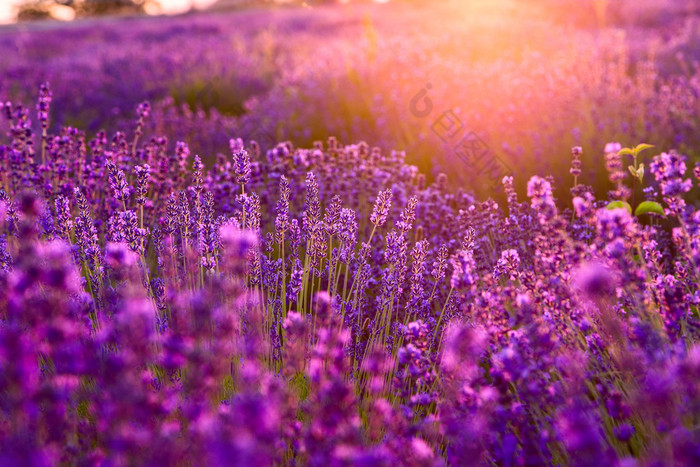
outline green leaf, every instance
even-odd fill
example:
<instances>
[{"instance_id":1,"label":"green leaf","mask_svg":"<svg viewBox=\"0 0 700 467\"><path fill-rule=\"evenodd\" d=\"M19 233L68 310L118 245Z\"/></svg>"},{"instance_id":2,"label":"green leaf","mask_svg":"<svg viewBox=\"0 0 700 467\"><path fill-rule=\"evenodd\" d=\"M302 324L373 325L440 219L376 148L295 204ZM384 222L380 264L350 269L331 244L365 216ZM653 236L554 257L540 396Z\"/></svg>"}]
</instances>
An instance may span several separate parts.
<instances>
[{"instance_id":1,"label":"green leaf","mask_svg":"<svg viewBox=\"0 0 700 467\"><path fill-rule=\"evenodd\" d=\"M634 154L638 154L637 155L643 151L654 147L654 146L649 144L643 143L641 143L634 148Z\"/></svg>"},{"instance_id":2,"label":"green leaf","mask_svg":"<svg viewBox=\"0 0 700 467\"><path fill-rule=\"evenodd\" d=\"M645 172L645 168L643 163L639 165L637 172L637 176L641 182L643 178Z\"/></svg>"},{"instance_id":3,"label":"green leaf","mask_svg":"<svg viewBox=\"0 0 700 467\"><path fill-rule=\"evenodd\" d=\"M624 201L611 201L606 207L606 209L612 210L614 209L623 208L627 210L630 214L632 213L632 209L629 203L628 203Z\"/></svg>"},{"instance_id":4,"label":"green leaf","mask_svg":"<svg viewBox=\"0 0 700 467\"><path fill-rule=\"evenodd\" d=\"M636 170L635 169L632 165L628 166L628 170L629 170L633 177L638 178L641 182L643 178L645 170L644 165L642 162Z\"/></svg>"},{"instance_id":5,"label":"green leaf","mask_svg":"<svg viewBox=\"0 0 700 467\"><path fill-rule=\"evenodd\" d=\"M657 214L663 216L664 214L664 209L659 203L651 201L645 201L640 203L635 210L635 215L639 216L643 214L648 214L652 213Z\"/></svg>"},{"instance_id":6,"label":"green leaf","mask_svg":"<svg viewBox=\"0 0 700 467\"><path fill-rule=\"evenodd\" d=\"M618 153L618 155L622 156L623 155L634 155L634 150L629 148L622 148Z\"/></svg>"}]
</instances>

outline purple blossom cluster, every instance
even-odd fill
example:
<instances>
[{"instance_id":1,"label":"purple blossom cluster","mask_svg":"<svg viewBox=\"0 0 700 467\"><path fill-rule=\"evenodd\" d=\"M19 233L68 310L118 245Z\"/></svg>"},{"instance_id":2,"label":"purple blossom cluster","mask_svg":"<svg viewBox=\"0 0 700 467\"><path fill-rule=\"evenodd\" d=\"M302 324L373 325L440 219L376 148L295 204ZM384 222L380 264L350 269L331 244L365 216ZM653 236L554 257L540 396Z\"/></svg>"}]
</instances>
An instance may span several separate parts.
<instances>
[{"instance_id":1,"label":"purple blossom cluster","mask_svg":"<svg viewBox=\"0 0 700 467\"><path fill-rule=\"evenodd\" d=\"M697 465L700 461L700 295L697 288L700 259L700 212L681 201L694 185L686 176L685 157L676 152L657 155L650 166L666 205L665 217L648 221L596 199L574 148L576 182L565 202L555 200L553 179L534 176L527 183L529 202L519 201L510 176L502 180L509 199L506 207L450 188L444 173L432 184L398 152L328 138L303 149L284 141L265 151L254 141L230 138L230 152L206 166L185 142L150 135L144 122L153 117L148 106L139 105L133 132L89 135L71 126L47 131L52 92L43 85L36 125L22 105L3 104L9 127L0 144L0 465L112 465L183 464L222 465ZM614 170L618 191L624 182L610 148L599 160ZM45 158L36 157L41 143Z\"/></svg>"}]
</instances>

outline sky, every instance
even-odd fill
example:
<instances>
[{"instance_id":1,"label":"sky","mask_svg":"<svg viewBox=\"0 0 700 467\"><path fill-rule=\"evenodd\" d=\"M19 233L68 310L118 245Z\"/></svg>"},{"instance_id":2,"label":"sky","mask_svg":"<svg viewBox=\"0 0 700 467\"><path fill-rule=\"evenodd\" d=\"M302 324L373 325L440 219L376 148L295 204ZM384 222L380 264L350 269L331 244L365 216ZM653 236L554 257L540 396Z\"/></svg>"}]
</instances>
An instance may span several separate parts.
<instances>
[{"instance_id":1,"label":"sky","mask_svg":"<svg viewBox=\"0 0 700 467\"><path fill-rule=\"evenodd\" d=\"M192 6L203 8L212 4L217 0L158 0L162 7L164 13L171 14L181 13L188 10ZM0 24L6 24L12 22L14 15L13 11L15 6L23 2L25 0L0 0Z\"/></svg>"}]
</instances>

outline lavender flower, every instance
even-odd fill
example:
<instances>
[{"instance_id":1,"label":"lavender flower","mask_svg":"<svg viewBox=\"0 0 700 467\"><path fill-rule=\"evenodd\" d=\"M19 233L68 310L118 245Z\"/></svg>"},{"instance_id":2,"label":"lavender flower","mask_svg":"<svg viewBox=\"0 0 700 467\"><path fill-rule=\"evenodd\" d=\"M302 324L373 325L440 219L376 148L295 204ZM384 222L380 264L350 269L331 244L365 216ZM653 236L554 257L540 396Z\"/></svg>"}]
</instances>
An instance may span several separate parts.
<instances>
[{"instance_id":1,"label":"lavender flower","mask_svg":"<svg viewBox=\"0 0 700 467\"><path fill-rule=\"evenodd\" d=\"M604 150L606 167L609 173L610 182L617 184L623 179L625 175L621 156L618 154L622 147L620 143L607 143Z\"/></svg>"},{"instance_id":2,"label":"lavender flower","mask_svg":"<svg viewBox=\"0 0 700 467\"><path fill-rule=\"evenodd\" d=\"M599 237L606 243L606 250L611 257L618 258L622 256L626 250L626 239L631 238L635 235L636 227L634 221L628 211L624 208L608 209L603 208L598 210L597 215L597 229Z\"/></svg>"},{"instance_id":3,"label":"lavender flower","mask_svg":"<svg viewBox=\"0 0 700 467\"><path fill-rule=\"evenodd\" d=\"M146 200L148 193L149 187L148 185L150 177L150 167L147 163L142 166L135 166L134 171L136 176L135 193L135 200L138 205L142 206L146 204Z\"/></svg>"},{"instance_id":4,"label":"lavender flower","mask_svg":"<svg viewBox=\"0 0 700 467\"><path fill-rule=\"evenodd\" d=\"M228 222L222 225L219 229L219 238L223 247L228 253L236 256L237 257L245 257L246 253L249 249L257 248L258 244L258 239L256 234L247 230L243 230L233 223Z\"/></svg>"},{"instance_id":5,"label":"lavender flower","mask_svg":"<svg viewBox=\"0 0 700 467\"><path fill-rule=\"evenodd\" d=\"M520 258L518 252L512 248L501 252L501 256L496 265L493 274L496 279L502 275L507 275L510 280L516 280L518 276L518 269L520 265Z\"/></svg>"},{"instance_id":6,"label":"lavender flower","mask_svg":"<svg viewBox=\"0 0 700 467\"><path fill-rule=\"evenodd\" d=\"M537 176L533 176L529 181L527 187L527 194L531 199L531 206L537 213L541 224L544 224L549 219L556 214L556 206L554 202L551 185L547 180Z\"/></svg>"},{"instance_id":7,"label":"lavender flower","mask_svg":"<svg viewBox=\"0 0 700 467\"><path fill-rule=\"evenodd\" d=\"M244 186L249 182L251 173L250 162L250 158L248 152L244 149L240 149L235 151L234 152L232 148L233 154L233 166L234 172L236 176L236 181L239 185Z\"/></svg>"},{"instance_id":8,"label":"lavender flower","mask_svg":"<svg viewBox=\"0 0 700 467\"><path fill-rule=\"evenodd\" d=\"M308 172L306 178L306 208L304 212L304 224L303 228L308 238L311 238L319 223L320 215L319 189L317 180L313 172Z\"/></svg>"},{"instance_id":9,"label":"lavender flower","mask_svg":"<svg viewBox=\"0 0 700 467\"><path fill-rule=\"evenodd\" d=\"M63 196L58 196L55 201L56 217L56 232L59 237L66 241L70 241L71 232L73 225L73 219L72 219L69 200Z\"/></svg>"},{"instance_id":10,"label":"lavender flower","mask_svg":"<svg viewBox=\"0 0 700 467\"><path fill-rule=\"evenodd\" d=\"M198 197L200 195L203 189L203 174L204 166L199 155L195 155L193 165L193 180L194 190Z\"/></svg>"},{"instance_id":11,"label":"lavender flower","mask_svg":"<svg viewBox=\"0 0 700 467\"><path fill-rule=\"evenodd\" d=\"M446 246L442 245L439 250L437 259L433 263L433 267L431 273L436 282L440 280L445 277L445 272L447 265L447 261L449 252Z\"/></svg>"},{"instance_id":12,"label":"lavender flower","mask_svg":"<svg viewBox=\"0 0 700 467\"><path fill-rule=\"evenodd\" d=\"M423 277L426 265L425 261L428 251L429 243L427 240L423 240L416 243L411 253L411 257L413 262L411 273L410 288L410 296L406 307L416 307L423 298L424 293L423 282Z\"/></svg>"},{"instance_id":13,"label":"lavender flower","mask_svg":"<svg viewBox=\"0 0 700 467\"><path fill-rule=\"evenodd\" d=\"M143 126L146 120L150 115L151 111L151 107L149 102L143 102L138 105L137 110L137 115L138 119L136 125L134 141L132 147L132 152L136 152L136 147L139 139L143 134Z\"/></svg>"},{"instance_id":14,"label":"lavender flower","mask_svg":"<svg viewBox=\"0 0 700 467\"><path fill-rule=\"evenodd\" d=\"M374 205L373 211L370 217L370 221L377 227L381 227L386 222L387 216L391 207L391 202L393 195L392 191L389 189L380 191Z\"/></svg>"},{"instance_id":15,"label":"lavender flower","mask_svg":"<svg viewBox=\"0 0 700 467\"><path fill-rule=\"evenodd\" d=\"M580 146L572 147L572 162L570 172L573 177L574 175L574 184L577 185L577 179L581 174L581 163L580 158L582 153L582 149Z\"/></svg>"},{"instance_id":16,"label":"lavender flower","mask_svg":"<svg viewBox=\"0 0 700 467\"><path fill-rule=\"evenodd\" d=\"M326 210L323 220L324 225L326 229L328 235L336 235L338 231L339 227L339 223L342 206L342 200L339 195L334 195L331 200L331 201Z\"/></svg>"},{"instance_id":17,"label":"lavender flower","mask_svg":"<svg viewBox=\"0 0 700 467\"><path fill-rule=\"evenodd\" d=\"M126 176L122 170L117 168L108 158L105 162L109 177L110 188L113 192L114 198L119 201L126 202L130 196L131 192L126 180Z\"/></svg>"},{"instance_id":18,"label":"lavender flower","mask_svg":"<svg viewBox=\"0 0 700 467\"><path fill-rule=\"evenodd\" d=\"M692 187L691 179L683 179L686 171L685 157L673 151L669 153L664 153L655 157L650 165L650 169L661 188L662 195L668 206L670 213L675 214L680 213L685 206L685 201L680 197L689 191Z\"/></svg>"},{"instance_id":19,"label":"lavender flower","mask_svg":"<svg viewBox=\"0 0 700 467\"><path fill-rule=\"evenodd\" d=\"M692 186L690 179L683 180L686 170L685 157L673 151L669 153L664 153L655 157L653 161L650 165L650 169L661 186L663 196L677 196L688 192Z\"/></svg>"},{"instance_id":20,"label":"lavender flower","mask_svg":"<svg viewBox=\"0 0 700 467\"><path fill-rule=\"evenodd\" d=\"M473 257L473 252L470 250L459 250L450 260L453 270L452 276L450 282L450 287L455 288L470 287L474 285L478 279L476 264Z\"/></svg>"},{"instance_id":21,"label":"lavender flower","mask_svg":"<svg viewBox=\"0 0 700 467\"><path fill-rule=\"evenodd\" d=\"M592 262L579 267L572 276L576 288L580 290L590 297L594 298L608 296L614 291L616 279L610 268L602 264L596 262Z\"/></svg>"},{"instance_id":22,"label":"lavender flower","mask_svg":"<svg viewBox=\"0 0 700 467\"><path fill-rule=\"evenodd\" d=\"M39 97L37 105L37 116L42 128L44 132L48 129L49 123L49 114L50 106L52 101L53 95L49 87L49 83L45 83L40 86Z\"/></svg>"},{"instance_id":23,"label":"lavender flower","mask_svg":"<svg viewBox=\"0 0 700 467\"><path fill-rule=\"evenodd\" d=\"M515 191L513 184L513 176L505 176L502 181L507 198L508 205L511 210L516 206L517 202L517 194Z\"/></svg>"},{"instance_id":24,"label":"lavender flower","mask_svg":"<svg viewBox=\"0 0 700 467\"><path fill-rule=\"evenodd\" d=\"M338 223L338 236L342 243L342 247L340 255L340 260L346 263L348 263L357 241L357 232L358 226L356 218L356 214L353 210L345 208L341 210Z\"/></svg>"},{"instance_id":25,"label":"lavender flower","mask_svg":"<svg viewBox=\"0 0 700 467\"><path fill-rule=\"evenodd\" d=\"M281 243L285 233L289 227L289 200L291 191L290 190L289 183L286 177L283 174L280 178L280 198L277 204L277 216L275 220L276 240Z\"/></svg>"},{"instance_id":26,"label":"lavender flower","mask_svg":"<svg viewBox=\"0 0 700 467\"><path fill-rule=\"evenodd\" d=\"M400 217L399 221L397 224L397 228L400 232L405 233L409 231L412 227L415 217L416 208L418 200L417 197L413 197L408 200L408 202L406 206Z\"/></svg>"}]
</instances>

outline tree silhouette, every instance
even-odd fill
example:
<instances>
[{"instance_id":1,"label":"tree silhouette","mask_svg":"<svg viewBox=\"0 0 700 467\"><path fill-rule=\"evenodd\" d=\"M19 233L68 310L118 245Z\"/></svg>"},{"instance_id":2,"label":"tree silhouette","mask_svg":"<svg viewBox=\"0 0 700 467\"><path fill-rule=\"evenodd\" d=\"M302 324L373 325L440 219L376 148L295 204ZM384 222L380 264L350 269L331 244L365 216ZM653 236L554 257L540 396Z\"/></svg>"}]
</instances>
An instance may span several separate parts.
<instances>
[{"instance_id":1,"label":"tree silhouette","mask_svg":"<svg viewBox=\"0 0 700 467\"><path fill-rule=\"evenodd\" d=\"M20 21L49 18L52 7L58 5L72 8L75 12L77 17L83 17L110 14L118 13L135 14L144 12L144 7L148 0L30 0L20 6L18 11L17 18Z\"/></svg>"}]
</instances>

